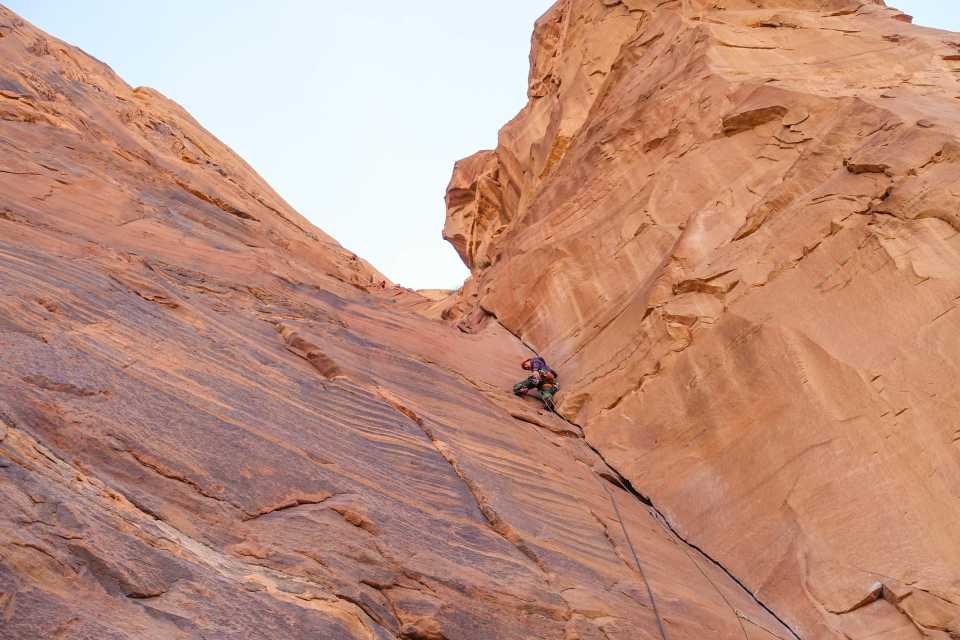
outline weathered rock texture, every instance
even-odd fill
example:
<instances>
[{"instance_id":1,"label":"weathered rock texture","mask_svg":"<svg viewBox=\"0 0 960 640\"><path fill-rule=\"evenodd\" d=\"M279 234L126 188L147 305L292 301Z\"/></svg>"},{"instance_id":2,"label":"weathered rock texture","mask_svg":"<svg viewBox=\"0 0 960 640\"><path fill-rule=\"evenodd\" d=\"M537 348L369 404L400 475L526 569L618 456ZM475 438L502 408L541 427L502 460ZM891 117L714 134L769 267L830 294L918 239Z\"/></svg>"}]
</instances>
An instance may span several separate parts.
<instances>
[{"instance_id":1,"label":"weathered rock texture","mask_svg":"<svg viewBox=\"0 0 960 640\"><path fill-rule=\"evenodd\" d=\"M631 640L660 637L653 610L625 533L643 564L669 639L796 637L776 616L800 620L805 609L776 595L786 612L766 608L718 564L677 537L660 515L629 491L574 426L508 393L528 349L501 327L470 311L470 299L451 306L394 286L290 209L253 171L177 106L150 89L132 89L96 59L37 30L0 6L0 630L0 639L195 640L312 639L503 640ZM459 317L471 334L425 316ZM513 212L516 197L489 206Z\"/></svg>"},{"instance_id":2,"label":"weathered rock texture","mask_svg":"<svg viewBox=\"0 0 960 640\"><path fill-rule=\"evenodd\" d=\"M562 0L538 22L534 36L528 106L501 131L498 147L458 163L449 188L446 233L473 272L463 294L444 310L469 332L486 311L546 356L565 378L560 410L583 427L587 439L673 522L679 533L720 562L804 638L960 638L960 144L960 35L913 26L907 16L877 0L604 0Z\"/></svg>"}]
</instances>

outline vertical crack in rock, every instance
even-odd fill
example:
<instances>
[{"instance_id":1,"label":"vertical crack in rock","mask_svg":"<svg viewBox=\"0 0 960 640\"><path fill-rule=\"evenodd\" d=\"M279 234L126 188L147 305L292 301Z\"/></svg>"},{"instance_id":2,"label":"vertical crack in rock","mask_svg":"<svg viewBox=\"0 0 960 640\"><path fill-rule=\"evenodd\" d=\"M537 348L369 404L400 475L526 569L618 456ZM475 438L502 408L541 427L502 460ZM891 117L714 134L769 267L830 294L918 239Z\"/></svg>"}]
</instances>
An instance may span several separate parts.
<instances>
[{"instance_id":1,"label":"vertical crack in rock","mask_svg":"<svg viewBox=\"0 0 960 640\"><path fill-rule=\"evenodd\" d=\"M599 450L591 444L585 435L584 441L600 458L605 465L611 470L616 481L604 475L605 480L625 491L650 509L662 525L674 536L684 544L697 552L721 570L747 593L755 603L772 616L798 640L802 640L801 636L774 611L768 606L741 580L719 561L709 554L699 546L680 534L666 517L656 506L649 497L636 490L629 481L614 467L610 464ZM557 414L563 420L582 429L579 425ZM728 605L733 608L724 596L724 598ZM700 571L699 565L695 561L694 563Z\"/></svg>"},{"instance_id":2,"label":"vertical crack in rock","mask_svg":"<svg viewBox=\"0 0 960 640\"><path fill-rule=\"evenodd\" d=\"M603 479L629 494L652 511L656 520L678 540L701 555L722 571L738 585L759 606L772 616L798 640L802 640L801 636L774 611L768 606L734 574L715 558L680 534L673 525L656 506L649 497L634 488L631 482L609 463L601 451L590 442L582 426L556 412L555 416L574 427L584 434L583 441L599 458L611 474L599 474ZM534 355L539 355L538 351L529 345L497 319L496 321ZM721 592L721 597L737 616L739 625L741 616ZM704 576L707 577L697 563L690 558ZM720 593L715 584L708 578L709 583Z\"/></svg>"},{"instance_id":3,"label":"vertical crack in rock","mask_svg":"<svg viewBox=\"0 0 960 640\"><path fill-rule=\"evenodd\" d=\"M562 0L537 20L532 40L527 106L501 130L496 148L457 163L448 190L444 232L472 271L459 292L436 300L397 286L291 209L251 168L179 106L150 88L131 88L105 65L0 8L0 347L0 635L113 637L135 627L144 637L310 637L349 640L504 638L623 640L652 630L636 573L657 567L653 590L675 616L666 629L680 636L830 637L877 635L888 622L927 635L957 634L955 472L958 450L955 341L960 314L960 218L957 213L960 45L955 34L911 27L906 16L879 1ZM519 357L535 343L569 374L564 412L590 428L591 443L575 423L530 410L511 395L505 360ZM664 513L603 458L620 463L657 444L633 479L655 478ZM692 516L677 479L723 506ZM783 472L799 458L822 473ZM375 379L404 398L376 398ZM494 312L516 332L517 342L493 324ZM622 540L638 543L634 570Z\"/></svg>"}]
</instances>

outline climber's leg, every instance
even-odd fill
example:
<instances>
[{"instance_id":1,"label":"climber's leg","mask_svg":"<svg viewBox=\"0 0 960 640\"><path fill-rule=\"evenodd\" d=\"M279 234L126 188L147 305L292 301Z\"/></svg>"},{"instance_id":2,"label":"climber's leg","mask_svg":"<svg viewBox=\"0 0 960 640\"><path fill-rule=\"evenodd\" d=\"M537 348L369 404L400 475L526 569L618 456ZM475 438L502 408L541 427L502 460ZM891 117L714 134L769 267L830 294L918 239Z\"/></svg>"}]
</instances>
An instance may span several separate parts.
<instances>
[{"instance_id":1,"label":"climber's leg","mask_svg":"<svg viewBox=\"0 0 960 640\"><path fill-rule=\"evenodd\" d=\"M539 388L540 396L546 408L551 411L555 411L554 399L553 398L555 394L559 389L557 385L552 383L545 383Z\"/></svg>"},{"instance_id":2,"label":"climber's leg","mask_svg":"<svg viewBox=\"0 0 960 640\"><path fill-rule=\"evenodd\" d=\"M529 390L537 388L537 382L531 377L517 383L513 387L513 393L518 396L526 395Z\"/></svg>"}]
</instances>

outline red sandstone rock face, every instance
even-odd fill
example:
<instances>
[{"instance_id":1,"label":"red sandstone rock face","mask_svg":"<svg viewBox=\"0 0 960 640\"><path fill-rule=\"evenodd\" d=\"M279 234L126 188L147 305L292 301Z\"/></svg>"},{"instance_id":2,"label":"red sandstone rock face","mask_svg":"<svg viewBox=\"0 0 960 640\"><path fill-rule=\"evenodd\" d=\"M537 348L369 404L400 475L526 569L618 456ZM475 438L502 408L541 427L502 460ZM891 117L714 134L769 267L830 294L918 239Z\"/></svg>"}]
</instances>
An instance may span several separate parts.
<instances>
[{"instance_id":1,"label":"red sandstone rock face","mask_svg":"<svg viewBox=\"0 0 960 640\"><path fill-rule=\"evenodd\" d=\"M539 20L533 42L529 105L501 131L498 149L457 165L446 230L471 268L475 303L543 353L565 376L560 410L583 426L587 439L661 508L685 537L725 565L804 638L960 638L960 391L960 190L960 35L912 26L907 16L879 2L781 0L702 2L564 0Z\"/></svg>"},{"instance_id":2,"label":"red sandstone rock face","mask_svg":"<svg viewBox=\"0 0 960 640\"><path fill-rule=\"evenodd\" d=\"M722 568L678 538L658 515L625 489L576 427L509 393L527 349L495 322L468 315L460 330L423 316L455 316L470 305L470 296L453 307L395 286L292 211L252 170L175 105L150 89L131 89L103 65L0 8L0 454L0 639L218 639L629 640L659 637L651 605L624 532L637 549L670 639L795 637Z\"/></svg>"}]
</instances>

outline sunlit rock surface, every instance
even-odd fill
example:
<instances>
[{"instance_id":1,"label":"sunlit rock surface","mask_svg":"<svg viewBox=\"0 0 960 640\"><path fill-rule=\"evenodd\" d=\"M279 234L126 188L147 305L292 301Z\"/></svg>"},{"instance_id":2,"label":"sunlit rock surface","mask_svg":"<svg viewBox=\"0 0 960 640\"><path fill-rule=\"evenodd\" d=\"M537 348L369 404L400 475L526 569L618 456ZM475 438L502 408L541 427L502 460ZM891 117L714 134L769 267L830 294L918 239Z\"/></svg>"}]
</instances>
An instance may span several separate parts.
<instances>
[{"instance_id":1,"label":"sunlit rock surface","mask_svg":"<svg viewBox=\"0 0 960 640\"><path fill-rule=\"evenodd\" d=\"M132 89L101 63L0 10L0 639L15 640L485 639L630 640L661 637L627 534L647 575L666 634L672 639L796 637L776 617L803 620L804 608L775 594L782 609L766 608L718 564L678 538L655 511L627 490L572 423L542 413L533 399L515 399L509 391L529 350L474 305L478 290L467 284L463 300L428 298L396 286L298 215L244 163L175 104L150 89ZM756 521L742 525L734 509L722 534L755 540ZM623 464L625 436L607 427L599 439ZM588 393L581 365L568 362L572 393ZM614 6L610 11L623 34L635 29L636 16ZM518 191L488 205L502 216L517 209ZM928 274L942 255L914 253ZM482 183L479 195L490 194L505 172ZM678 524L710 543L693 521ZM500 227L477 223L459 235ZM736 494L711 495L717 508ZM256 91L224 99L258 99ZM465 256L491 254L464 246ZM589 101L576 101L582 118ZM764 522L777 526L773 509Z\"/></svg>"},{"instance_id":2,"label":"sunlit rock surface","mask_svg":"<svg viewBox=\"0 0 960 640\"><path fill-rule=\"evenodd\" d=\"M586 438L672 521L679 532L725 566L804 638L960 638L960 297L960 34L912 26L909 17L878 0L686 0L560 1L539 21L534 35L528 106L501 130L498 148L458 163L451 182L446 233L472 270L471 293L449 308L462 325L473 326L486 310L564 373L559 410L583 427Z\"/></svg>"}]
</instances>

